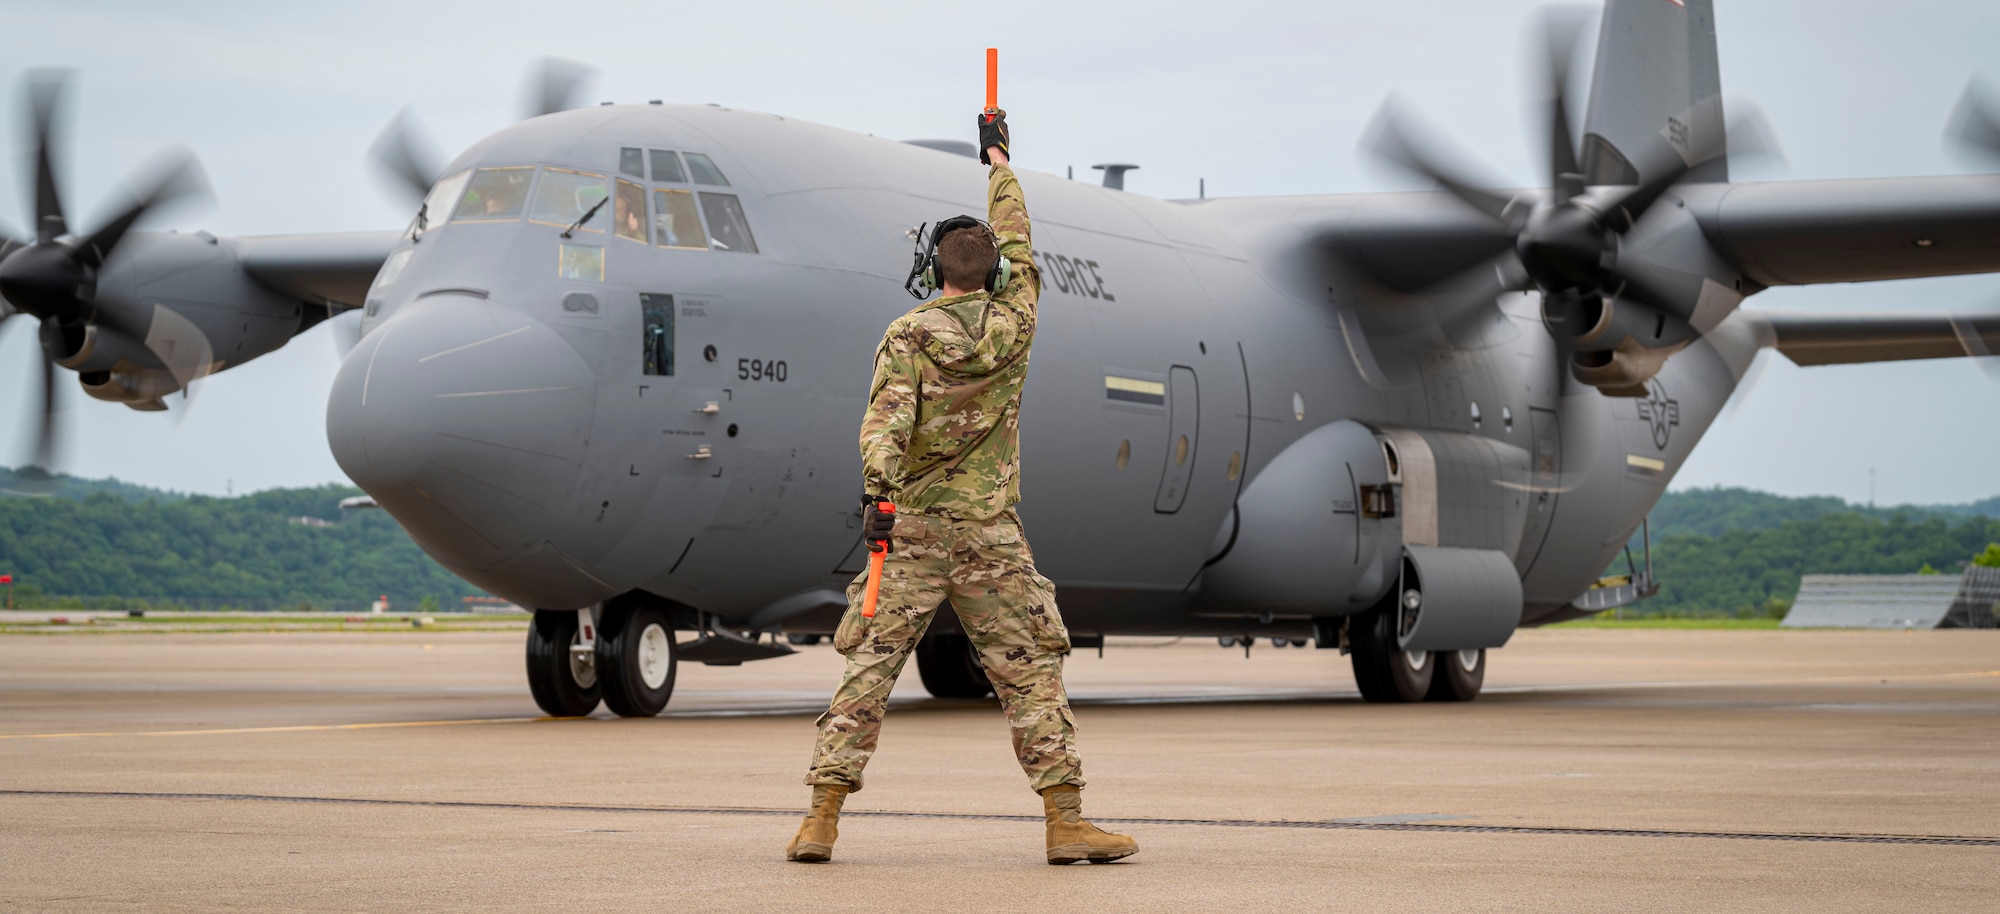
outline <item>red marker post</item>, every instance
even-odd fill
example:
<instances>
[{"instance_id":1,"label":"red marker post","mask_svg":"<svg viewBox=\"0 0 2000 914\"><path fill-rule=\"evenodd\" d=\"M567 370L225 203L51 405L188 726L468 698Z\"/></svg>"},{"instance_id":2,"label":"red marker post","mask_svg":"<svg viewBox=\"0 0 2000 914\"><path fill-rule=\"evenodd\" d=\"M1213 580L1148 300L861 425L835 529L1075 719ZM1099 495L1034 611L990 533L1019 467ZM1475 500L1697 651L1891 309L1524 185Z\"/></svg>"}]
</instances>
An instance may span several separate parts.
<instances>
[{"instance_id":1,"label":"red marker post","mask_svg":"<svg viewBox=\"0 0 2000 914\"><path fill-rule=\"evenodd\" d=\"M879 591L885 558L888 551L888 542L884 540L869 541L868 548L870 552L869 576L865 590L862 616L871 619L876 615ZM876 512L893 515L896 510L893 503L883 501L876 504Z\"/></svg>"},{"instance_id":2,"label":"red marker post","mask_svg":"<svg viewBox=\"0 0 2000 914\"><path fill-rule=\"evenodd\" d=\"M6 585L7 591L7 598L6 609L13 610L12 589L14 578L10 573L5 575L0 575L0 584Z\"/></svg>"}]
</instances>

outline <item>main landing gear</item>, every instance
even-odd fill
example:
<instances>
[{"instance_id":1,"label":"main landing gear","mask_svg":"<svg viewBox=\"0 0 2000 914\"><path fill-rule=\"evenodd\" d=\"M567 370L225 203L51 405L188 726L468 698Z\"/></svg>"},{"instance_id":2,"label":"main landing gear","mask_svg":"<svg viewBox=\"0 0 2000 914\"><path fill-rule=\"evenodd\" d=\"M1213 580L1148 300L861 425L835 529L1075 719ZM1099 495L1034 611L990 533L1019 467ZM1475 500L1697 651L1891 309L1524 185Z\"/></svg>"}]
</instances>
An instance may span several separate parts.
<instances>
[{"instance_id":1,"label":"main landing gear","mask_svg":"<svg viewBox=\"0 0 2000 914\"><path fill-rule=\"evenodd\" d=\"M1366 701L1377 703L1428 701L1470 701L1477 697L1483 685L1486 660L1486 650L1434 651L1407 651L1399 649L1400 624L1404 615L1393 605L1353 617L1348 628L1350 655L1357 685Z\"/></svg>"},{"instance_id":2,"label":"main landing gear","mask_svg":"<svg viewBox=\"0 0 2000 914\"><path fill-rule=\"evenodd\" d=\"M601 701L613 712L624 717L657 716L671 697L677 673L677 642L666 608L638 600L613 600L604 605L600 618L591 609L536 611L529 633L526 652L528 685L539 708L554 717L578 717L590 715Z\"/></svg>"},{"instance_id":3,"label":"main landing gear","mask_svg":"<svg viewBox=\"0 0 2000 914\"><path fill-rule=\"evenodd\" d=\"M919 674L924 687L934 696L944 698L980 699L993 694L994 689L968 637L954 633L939 633L925 635L919 642L914 652Z\"/></svg>"}]
</instances>

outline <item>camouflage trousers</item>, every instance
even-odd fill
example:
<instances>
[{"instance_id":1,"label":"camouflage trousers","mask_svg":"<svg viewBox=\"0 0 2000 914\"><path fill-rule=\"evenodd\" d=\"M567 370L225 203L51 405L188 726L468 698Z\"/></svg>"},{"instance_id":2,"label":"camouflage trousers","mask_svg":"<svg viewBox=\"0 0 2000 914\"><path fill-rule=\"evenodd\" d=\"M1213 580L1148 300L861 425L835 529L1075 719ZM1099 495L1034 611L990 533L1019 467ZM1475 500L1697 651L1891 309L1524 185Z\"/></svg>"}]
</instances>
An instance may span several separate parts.
<instances>
[{"instance_id":1,"label":"camouflage trousers","mask_svg":"<svg viewBox=\"0 0 2000 914\"><path fill-rule=\"evenodd\" d=\"M818 719L818 738L806 784L862 788L862 771L877 746L890 691L942 600L949 599L997 694L1010 727L1015 755L1036 791L1059 784L1083 785L1073 719L1062 680L1062 664L1071 644L1055 602L1053 584L1037 573L1017 516L1011 511L990 521L965 521L918 515L900 515L895 522L893 550L885 560L876 614L871 620L861 615L867 576L865 571L847 588L848 607L834 639L834 647L848 658L844 675L827 712Z\"/></svg>"}]
</instances>

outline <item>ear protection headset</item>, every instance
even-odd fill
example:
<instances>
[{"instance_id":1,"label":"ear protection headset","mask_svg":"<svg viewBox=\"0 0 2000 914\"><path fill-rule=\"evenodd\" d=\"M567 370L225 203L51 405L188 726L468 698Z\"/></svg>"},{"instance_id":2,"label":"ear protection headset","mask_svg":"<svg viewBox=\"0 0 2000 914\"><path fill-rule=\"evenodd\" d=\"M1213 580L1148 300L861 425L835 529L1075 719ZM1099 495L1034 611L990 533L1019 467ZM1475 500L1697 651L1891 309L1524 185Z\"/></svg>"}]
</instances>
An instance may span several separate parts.
<instances>
[{"instance_id":1,"label":"ear protection headset","mask_svg":"<svg viewBox=\"0 0 2000 914\"><path fill-rule=\"evenodd\" d=\"M960 215L940 221L926 236L922 225L915 234L917 244L913 266L905 285L906 290L916 299L923 300L942 288L936 262L938 244L943 237L954 231L969 228L984 228L988 236L996 239L995 262L986 275L985 288L991 294L996 294L1004 288L1011 274L1011 263L997 253L997 239L988 223L968 215Z\"/></svg>"}]
</instances>

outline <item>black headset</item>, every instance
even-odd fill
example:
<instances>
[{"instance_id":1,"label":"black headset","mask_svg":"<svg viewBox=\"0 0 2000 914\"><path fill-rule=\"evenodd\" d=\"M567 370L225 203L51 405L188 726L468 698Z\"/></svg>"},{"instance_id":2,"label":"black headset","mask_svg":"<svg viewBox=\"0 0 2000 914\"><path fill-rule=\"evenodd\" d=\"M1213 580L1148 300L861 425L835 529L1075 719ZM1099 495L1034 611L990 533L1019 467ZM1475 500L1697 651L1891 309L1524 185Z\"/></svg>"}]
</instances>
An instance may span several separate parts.
<instances>
[{"instance_id":1,"label":"black headset","mask_svg":"<svg viewBox=\"0 0 2000 914\"><path fill-rule=\"evenodd\" d=\"M959 215L941 221L926 235L923 225L918 228L915 235L917 245L912 269L906 281L905 288L913 297L921 301L942 288L936 265L937 249L940 240L951 232L974 227L983 228L996 244L995 264L988 271L985 287L990 294L998 294L1005 286L1011 276L1011 264L1006 258L998 255L997 248L998 239L988 223L968 215Z\"/></svg>"}]
</instances>

